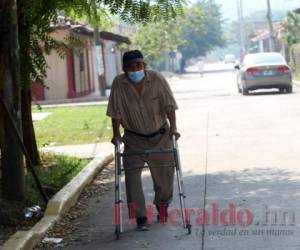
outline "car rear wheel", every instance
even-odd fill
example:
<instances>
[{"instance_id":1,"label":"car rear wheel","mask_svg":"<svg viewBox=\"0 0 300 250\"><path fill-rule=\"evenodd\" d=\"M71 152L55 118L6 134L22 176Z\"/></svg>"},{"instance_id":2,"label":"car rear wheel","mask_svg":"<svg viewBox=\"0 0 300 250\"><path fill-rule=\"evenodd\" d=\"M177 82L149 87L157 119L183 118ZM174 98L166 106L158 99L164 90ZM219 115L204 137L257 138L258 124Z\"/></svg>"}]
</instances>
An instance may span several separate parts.
<instances>
[{"instance_id":1,"label":"car rear wheel","mask_svg":"<svg viewBox=\"0 0 300 250\"><path fill-rule=\"evenodd\" d=\"M285 88L279 88L279 92L282 93L285 91Z\"/></svg>"},{"instance_id":2,"label":"car rear wheel","mask_svg":"<svg viewBox=\"0 0 300 250\"><path fill-rule=\"evenodd\" d=\"M240 85L237 85L238 91L238 93L241 93L242 91L240 87L238 86Z\"/></svg>"},{"instance_id":3,"label":"car rear wheel","mask_svg":"<svg viewBox=\"0 0 300 250\"><path fill-rule=\"evenodd\" d=\"M249 90L246 88L242 87L242 95L249 95Z\"/></svg>"},{"instance_id":4,"label":"car rear wheel","mask_svg":"<svg viewBox=\"0 0 300 250\"><path fill-rule=\"evenodd\" d=\"M288 93L292 93L293 91L293 90L292 86L288 86L287 88L286 86L286 92Z\"/></svg>"}]
</instances>

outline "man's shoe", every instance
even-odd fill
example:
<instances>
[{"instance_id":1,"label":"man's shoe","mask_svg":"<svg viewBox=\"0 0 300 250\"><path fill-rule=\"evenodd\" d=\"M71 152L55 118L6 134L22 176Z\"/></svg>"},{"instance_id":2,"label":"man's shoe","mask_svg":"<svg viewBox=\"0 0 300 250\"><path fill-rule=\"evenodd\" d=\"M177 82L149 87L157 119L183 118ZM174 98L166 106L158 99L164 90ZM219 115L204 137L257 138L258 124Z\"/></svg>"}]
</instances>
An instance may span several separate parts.
<instances>
[{"instance_id":1,"label":"man's shoe","mask_svg":"<svg viewBox=\"0 0 300 250\"><path fill-rule=\"evenodd\" d=\"M147 223L147 218L145 217L140 217L142 218L137 218L136 223L137 221L137 226L136 230L139 231L148 231L149 229Z\"/></svg>"},{"instance_id":2,"label":"man's shoe","mask_svg":"<svg viewBox=\"0 0 300 250\"><path fill-rule=\"evenodd\" d=\"M157 210L158 212L157 217L157 221L160 223L165 224L168 220L168 204L164 203L159 204L161 205L156 205Z\"/></svg>"},{"instance_id":3,"label":"man's shoe","mask_svg":"<svg viewBox=\"0 0 300 250\"><path fill-rule=\"evenodd\" d=\"M136 230L139 231L148 231L149 229L147 224L138 224Z\"/></svg>"}]
</instances>

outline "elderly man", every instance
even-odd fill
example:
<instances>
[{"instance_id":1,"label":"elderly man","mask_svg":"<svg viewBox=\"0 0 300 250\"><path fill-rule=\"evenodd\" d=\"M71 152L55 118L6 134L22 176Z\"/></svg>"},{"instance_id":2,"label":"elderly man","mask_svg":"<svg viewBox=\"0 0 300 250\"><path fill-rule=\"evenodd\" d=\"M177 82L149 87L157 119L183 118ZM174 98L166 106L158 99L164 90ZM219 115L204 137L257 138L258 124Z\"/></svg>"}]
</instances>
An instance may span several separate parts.
<instances>
[{"instance_id":1,"label":"elderly man","mask_svg":"<svg viewBox=\"0 0 300 250\"><path fill-rule=\"evenodd\" d=\"M118 75L113 82L107 110L107 115L112 118L113 134L112 141L114 144L124 142L124 152L129 153L136 150L164 149L172 147L171 136L174 134L177 140L181 135L177 132L175 111L178 107L168 84L164 77L160 74L151 70L147 70L142 53L138 49L124 53L123 58L123 68L124 74ZM142 169L145 163L149 165L154 187L155 194L154 203L159 213L158 216L161 222L165 222L167 215L167 208L172 199L173 193L174 161L172 153L165 154L135 155L124 157L125 181L126 188L127 204L135 206L135 216L138 230L143 231L148 230L147 223L147 218L144 194L143 192L141 178ZM124 136L122 137L120 131L121 125L124 129Z\"/></svg>"}]
</instances>

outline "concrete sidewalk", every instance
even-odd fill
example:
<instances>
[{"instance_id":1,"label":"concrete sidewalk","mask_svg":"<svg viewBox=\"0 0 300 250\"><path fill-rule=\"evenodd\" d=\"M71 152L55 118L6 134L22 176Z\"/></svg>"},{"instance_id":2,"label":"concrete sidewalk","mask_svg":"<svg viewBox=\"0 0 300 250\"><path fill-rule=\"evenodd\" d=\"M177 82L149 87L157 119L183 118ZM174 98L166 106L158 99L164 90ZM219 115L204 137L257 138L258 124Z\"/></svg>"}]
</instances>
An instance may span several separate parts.
<instances>
[{"instance_id":1,"label":"concrete sidewalk","mask_svg":"<svg viewBox=\"0 0 300 250\"><path fill-rule=\"evenodd\" d=\"M293 79L293 83L297 85L297 87L300 87L300 81L294 80Z\"/></svg>"},{"instance_id":2,"label":"concrete sidewalk","mask_svg":"<svg viewBox=\"0 0 300 250\"><path fill-rule=\"evenodd\" d=\"M39 149L43 152L48 152L57 154L61 154L75 157L83 159L90 159L99 157L103 155L107 155L113 152L114 147L113 144L109 143L97 143L93 144L72 145L58 146L47 146Z\"/></svg>"},{"instance_id":3,"label":"concrete sidewalk","mask_svg":"<svg viewBox=\"0 0 300 250\"><path fill-rule=\"evenodd\" d=\"M51 105L49 106L55 105L70 104L83 103L96 102L100 102L107 101L108 99L108 95L104 97L100 96L100 94L99 92L95 92L90 94L89 95L77 98L62 99L58 99L39 101L34 101L34 103L35 103L42 106Z\"/></svg>"},{"instance_id":4,"label":"concrete sidewalk","mask_svg":"<svg viewBox=\"0 0 300 250\"><path fill-rule=\"evenodd\" d=\"M97 101L89 102L91 101L85 102L81 102L65 103L47 104L38 104L43 108L49 108L66 107L70 107L87 106L94 106L103 105L107 105L108 101L106 100L102 101Z\"/></svg>"}]
</instances>

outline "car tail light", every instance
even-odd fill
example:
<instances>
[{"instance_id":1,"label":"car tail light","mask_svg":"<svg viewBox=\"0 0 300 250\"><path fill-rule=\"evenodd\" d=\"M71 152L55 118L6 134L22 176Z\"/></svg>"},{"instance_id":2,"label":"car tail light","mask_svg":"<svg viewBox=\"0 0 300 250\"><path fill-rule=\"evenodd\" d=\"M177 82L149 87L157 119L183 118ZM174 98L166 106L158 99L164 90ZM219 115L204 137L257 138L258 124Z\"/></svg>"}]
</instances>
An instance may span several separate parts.
<instances>
[{"instance_id":1,"label":"car tail light","mask_svg":"<svg viewBox=\"0 0 300 250\"><path fill-rule=\"evenodd\" d=\"M257 72L258 72L258 68L252 67L250 69L249 67L246 71L246 74L249 75L251 75Z\"/></svg>"},{"instance_id":2,"label":"car tail light","mask_svg":"<svg viewBox=\"0 0 300 250\"><path fill-rule=\"evenodd\" d=\"M277 69L278 72L283 73L289 73L290 71L289 67L287 66L279 66Z\"/></svg>"}]
</instances>

